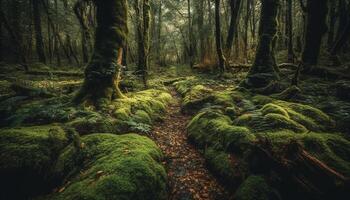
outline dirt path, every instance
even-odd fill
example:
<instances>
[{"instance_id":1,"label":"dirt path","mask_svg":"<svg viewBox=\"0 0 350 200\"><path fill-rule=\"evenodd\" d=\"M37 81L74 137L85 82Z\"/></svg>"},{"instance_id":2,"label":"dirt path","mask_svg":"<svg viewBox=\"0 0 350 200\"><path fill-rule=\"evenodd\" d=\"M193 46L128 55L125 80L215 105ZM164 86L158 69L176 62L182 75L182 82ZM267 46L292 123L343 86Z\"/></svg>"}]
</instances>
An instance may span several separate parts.
<instances>
[{"instance_id":1,"label":"dirt path","mask_svg":"<svg viewBox=\"0 0 350 200\"><path fill-rule=\"evenodd\" d=\"M154 125L152 137L163 151L166 157L166 165L168 174L169 190L169 200L224 200L229 199L227 194L224 189L211 174L206 167L204 158L195 148L195 147L188 142L186 134L186 127L191 118L191 117L181 113L181 99L173 89L172 94L174 98L174 102L168 109L164 121Z\"/></svg>"}]
</instances>

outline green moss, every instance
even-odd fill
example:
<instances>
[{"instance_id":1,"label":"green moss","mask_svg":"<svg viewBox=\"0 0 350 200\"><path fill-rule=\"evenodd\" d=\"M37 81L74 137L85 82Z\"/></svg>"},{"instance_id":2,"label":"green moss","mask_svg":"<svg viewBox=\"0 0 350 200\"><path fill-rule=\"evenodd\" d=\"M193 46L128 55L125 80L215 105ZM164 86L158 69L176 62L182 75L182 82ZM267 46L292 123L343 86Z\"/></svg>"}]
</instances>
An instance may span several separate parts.
<instances>
[{"instance_id":1,"label":"green moss","mask_svg":"<svg viewBox=\"0 0 350 200\"><path fill-rule=\"evenodd\" d=\"M334 130L334 123L328 115L317 109L310 106L296 103L292 103L284 101L275 100L271 102L266 104L262 104L265 100L258 102L262 108L260 109L247 112L240 116L234 121L236 125L249 127L252 132L271 131L291 130L297 133L301 133L309 131L329 131Z\"/></svg>"},{"instance_id":2,"label":"green moss","mask_svg":"<svg viewBox=\"0 0 350 200\"><path fill-rule=\"evenodd\" d=\"M242 182L242 173L239 168L238 170L237 164L235 159L235 161L232 160L231 155L222 151L218 151L212 148L208 148L205 152L205 158L209 168L227 184L231 186L229 187L234 187L238 185Z\"/></svg>"},{"instance_id":3,"label":"green moss","mask_svg":"<svg viewBox=\"0 0 350 200\"><path fill-rule=\"evenodd\" d=\"M152 124L152 120L148 114L146 114L148 113L142 110L139 110L135 112L135 116L134 117L136 122L147 124Z\"/></svg>"},{"instance_id":4,"label":"green moss","mask_svg":"<svg viewBox=\"0 0 350 200\"><path fill-rule=\"evenodd\" d=\"M278 130L283 130L288 129L286 130L291 130L297 133L302 133L307 132L307 129L305 127L298 123L294 121L283 115L271 113L270 113L266 115L265 114L264 120L265 118L265 122L269 125L271 129Z\"/></svg>"},{"instance_id":5,"label":"green moss","mask_svg":"<svg viewBox=\"0 0 350 200\"><path fill-rule=\"evenodd\" d=\"M284 116L288 118L289 118L289 114L288 113L285 109L280 106L270 103L268 104L267 104L262 108L262 112L265 116L266 115L270 113L279 114Z\"/></svg>"},{"instance_id":6,"label":"green moss","mask_svg":"<svg viewBox=\"0 0 350 200\"><path fill-rule=\"evenodd\" d=\"M272 197L276 197L274 193L273 195L273 190L268 184L264 177L252 175L247 178L239 188L237 191L235 195L235 199L240 200L262 200L277 199Z\"/></svg>"},{"instance_id":7,"label":"green moss","mask_svg":"<svg viewBox=\"0 0 350 200\"><path fill-rule=\"evenodd\" d=\"M87 136L80 138L85 147L78 151L71 145L67 147L61 155L56 166L56 173L63 177L70 182L61 192L52 194L42 199L64 200L77 199L95 199L93 200L107 199L111 200L116 199L151 199L166 199L166 172L159 162L161 161L162 155L156 144L149 139L135 134L130 134L119 136L108 134L96 134Z\"/></svg>"},{"instance_id":8,"label":"green moss","mask_svg":"<svg viewBox=\"0 0 350 200\"><path fill-rule=\"evenodd\" d=\"M210 89L202 85L197 85L193 87L185 94L185 95L183 99L182 106L184 110L188 111L193 110L197 110L203 107L206 102L207 104L208 100L208 99L213 91Z\"/></svg>"},{"instance_id":9,"label":"green moss","mask_svg":"<svg viewBox=\"0 0 350 200\"><path fill-rule=\"evenodd\" d=\"M292 119L303 125L309 129L311 131L326 131L333 130L335 126L335 124L333 120L326 114L320 110L311 106L306 105L297 103L293 103L282 101L276 101L274 103L285 108L288 113Z\"/></svg>"},{"instance_id":10,"label":"green moss","mask_svg":"<svg viewBox=\"0 0 350 200\"><path fill-rule=\"evenodd\" d=\"M255 104L260 105L264 105L270 103L274 101L275 100L267 96L261 95L257 95L253 97L252 100Z\"/></svg>"},{"instance_id":11,"label":"green moss","mask_svg":"<svg viewBox=\"0 0 350 200\"><path fill-rule=\"evenodd\" d=\"M232 121L229 117L224 115L221 111L215 110L210 110L197 114L199 115L195 116L189 124L187 129L188 131L189 138L201 146L215 146L226 150L243 150L245 147L253 142L255 138L250 132L247 128L232 125Z\"/></svg>"},{"instance_id":12,"label":"green moss","mask_svg":"<svg viewBox=\"0 0 350 200\"><path fill-rule=\"evenodd\" d=\"M23 198L38 194L42 192L46 192L52 184L51 175L51 167L55 161L61 149L62 149L68 144L68 139L65 132L59 126L53 125L49 125L47 126L21 127L17 128L5 129L0 129L0 174L1 178L0 183L0 192L2 197L7 197L10 199Z\"/></svg>"},{"instance_id":13,"label":"green moss","mask_svg":"<svg viewBox=\"0 0 350 200\"><path fill-rule=\"evenodd\" d=\"M296 134L293 132L283 131L278 132L262 133L263 136L268 138L274 146L275 150L278 151L286 144L293 140L299 141L304 147L307 151L317 158L325 163L332 168L348 176L349 176L350 172L350 142L339 135L334 133L315 133L313 132L300 134Z\"/></svg>"},{"instance_id":14,"label":"green moss","mask_svg":"<svg viewBox=\"0 0 350 200\"><path fill-rule=\"evenodd\" d=\"M119 121L113 118L107 116L103 116L103 115L98 113L94 113L88 116L77 118L71 122L67 123L67 125L73 127L79 134L84 135L94 133L119 133L120 130L118 126L119 122Z\"/></svg>"}]
</instances>

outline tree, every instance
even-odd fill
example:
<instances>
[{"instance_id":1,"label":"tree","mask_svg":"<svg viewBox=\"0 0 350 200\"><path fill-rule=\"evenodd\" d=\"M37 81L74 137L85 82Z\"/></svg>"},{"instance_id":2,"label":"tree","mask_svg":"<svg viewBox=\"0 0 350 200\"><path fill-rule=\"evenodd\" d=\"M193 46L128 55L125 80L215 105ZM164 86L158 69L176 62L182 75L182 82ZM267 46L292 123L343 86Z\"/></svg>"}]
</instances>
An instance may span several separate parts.
<instances>
[{"instance_id":1,"label":"tree","mask_svg":"<svg viewBox=\"0 0 350 200\"><path fill-rule=\"evenodd\" d=\"M305 9L307 15L306 18L306 26L305 39L303 51L302 55L303 71L310 71L311 67L317 65L319 56L322 39L327 30L326 19L328 10L327 5L329 0L308 0Z\"/></svg>"},{"instance_id":2,"label":"tree","mask_svg":"<svg viewBox=\"0 0 350 200\"><path fill-rule=\"evenodd\" d=\"M234 38L238 28L237 26L238 24L238 18L240 11L242 1L240 0L230 0L230 4L231 14L230 24L227 36L225 51L225 57L228 58L230 57L232 47Z\"/></svg>"},{"instance_id":3,"label":"tree","mask_svg":"<svg viewBox=\"0 0 350 200\"><path fill-rule=\"evenodd\" d=\"M114 98L122 98L123 95L119 88L121 64L123 51L123 47L127 39L128 30L127 23L127 0L94 0L97 8L97 26L96 30L94 52L91 60L85 70L85 77L83 85L74 100L77 103L81 103L85 102L94 105L98 109L102 108Z\"/></svg>"},{"instance_id":4,"label":"tree","mask_svg":"<svg viewBox=\"0 0 350 200\"><path fill-rule=\"evenodd\" d=\"M222 49L221 34L221 26L220 7L220 0L215 0L215 31L216 45L217 53L219 61L219 66L220 74L222 74L224 73L226 68L225 65L225 60L226 60Z\"/></svg>"},{"instance_id":5,"label":"tree","mask_svg":"<svg viewBox=\"0 0 350 200\"><path fill-rule=\"evenodd\" d=\"M292 16L293 12L292 5L292 0L287 0L287 4L286 21L286 28L287 40L286 42L288 50L288 56L287 61L291 63L294 63L294 58L293 41L293 18Z\"/></svg>"},{"instance_id":6,"label":"tree","mask_svg":"<svg viewBox=\"0 0 350 200\"><path fill-rule=\"evenodd\" d=\"M274 82L279 80L278 70L274 56L274 41L276 40L277 26L277 16L279 4L279 0L261 0L262 4L260 21L259 32L259 41L255 57L255 60L246 78L242 83L242 86L250 88L261 88L266 87L270 84Z\"/></svg>"},{"instance_id":7,"label":"tree","mask_svg":"<svg viewBox=\"0 0 350 200\"><path fill-rule=\"evenodd\" d=\"M137 73L141 75L145 88L147 85L147 71L149 67L149 39L150 17L150 7L149 0L142 0L141 5L138 0L135 0L134 5L134 7L136 15L136 27L137 25L136 33L138 45L138 58Z\"/></svg>"},{"instance_id":8,"label":"tree","mask_svg":"<svg viewBox=\"0 0 350 200\"><path fill-rule=\"evenodd\" d=\"M46 59L45 54L44 45L42 33L41 18L41 12L40 8L41 0L32 0L33 16L35 31L36 49L39 61L43 63L46 63Z\"/></svg>"}]
</instances>

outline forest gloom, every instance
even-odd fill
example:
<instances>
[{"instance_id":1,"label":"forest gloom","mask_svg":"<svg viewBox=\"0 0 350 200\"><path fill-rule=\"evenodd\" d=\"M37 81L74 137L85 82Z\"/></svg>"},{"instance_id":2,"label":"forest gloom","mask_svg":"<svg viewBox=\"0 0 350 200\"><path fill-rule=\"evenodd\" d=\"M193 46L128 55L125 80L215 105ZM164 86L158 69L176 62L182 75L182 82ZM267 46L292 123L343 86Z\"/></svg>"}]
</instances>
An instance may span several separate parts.
<instances>
[{"instance_id":1,"label":"forest gloom","mask_svg":"<svg viewBox=\"0 0 350 200\"><path fill-rule=\"evenodd\" d=\"M0 0L0 200L347 200L350 196L350 0Z\"/></svg>"}]
</instances>

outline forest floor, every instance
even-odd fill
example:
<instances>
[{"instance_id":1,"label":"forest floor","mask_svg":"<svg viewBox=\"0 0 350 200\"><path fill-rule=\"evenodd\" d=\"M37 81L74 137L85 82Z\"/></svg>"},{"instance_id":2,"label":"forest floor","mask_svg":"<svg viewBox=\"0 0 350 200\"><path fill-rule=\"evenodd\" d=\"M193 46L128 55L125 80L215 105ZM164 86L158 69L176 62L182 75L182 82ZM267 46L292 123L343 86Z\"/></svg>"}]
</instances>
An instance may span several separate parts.
<instances>
[{"instance_id":1,"label":"forest floor","mask_svg":"<svg viewBox=\"0 0 350 200\"><path fill-rule=\"evenodd\" d=\"M155 125L152 133L152 137L162 150L164 152L166 159L166 165L168 174L169 194L169 200L210 200L229 199L229 194L224 188L210 172L206 166L205 159L201 153L188 140L186 131L187 125L192 117L181 112L181 96L171 87L171 94L174 99L172 103L168 108L163 120Z\"/></svg>"}]
</instances>

